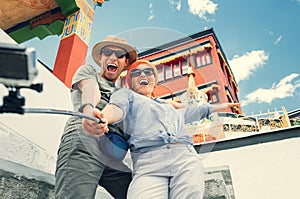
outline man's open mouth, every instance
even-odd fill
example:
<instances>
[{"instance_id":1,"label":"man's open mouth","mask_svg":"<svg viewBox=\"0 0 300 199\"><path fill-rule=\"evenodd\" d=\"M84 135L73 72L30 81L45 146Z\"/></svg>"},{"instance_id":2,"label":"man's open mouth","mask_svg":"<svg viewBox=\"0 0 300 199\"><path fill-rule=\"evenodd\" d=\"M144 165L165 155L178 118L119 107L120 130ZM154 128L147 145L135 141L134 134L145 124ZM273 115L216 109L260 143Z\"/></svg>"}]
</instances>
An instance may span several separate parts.
<instances>
[{"instance_id":1,"label":"man's open mouth","mask_svg":"<svg viewBox=\"0 0 300 199\"><path fill-rule=\"evenodd\" d=\"M118 68L116 65L112 64L107 64L107 70L110 72L116 72Z\"/></svg>"},{"instance_id":2,"label":"man's open mouth","mask_svg":"<svg viewBox=\"0 0 300 199\"><path fill-rule=\"evenodd\" d=\"M141 79L143 80L140 80L139 84L142 85L148 85L149 83L149 81L145 79Z\"/></svg>"}]
</instances>

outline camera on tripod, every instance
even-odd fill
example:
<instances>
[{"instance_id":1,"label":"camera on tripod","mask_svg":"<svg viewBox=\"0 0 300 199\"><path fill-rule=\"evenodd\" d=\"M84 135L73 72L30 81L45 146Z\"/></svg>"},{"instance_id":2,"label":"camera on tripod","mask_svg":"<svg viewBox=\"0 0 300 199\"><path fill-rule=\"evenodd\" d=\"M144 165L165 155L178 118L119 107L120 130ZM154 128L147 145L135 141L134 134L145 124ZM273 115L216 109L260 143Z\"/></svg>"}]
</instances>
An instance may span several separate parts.
<instances>
[{"instance_id":1,"label":"camera on tripod","mask_svg":"<svg viewBox=\"0 0 300 199\"><path fill-rule=\"evenodd\" d=\"M10 44L0 43L0 84L2 84L8 89L9 93L8 95L3 97L3 104L0 108L0 113L17 113L21 114L28 113L36 113L59 114L70 115L88 119L99 123L103 122L101 120L90 115L85 114L78 112L63 110L39 108L24 108L25 102L25 98L20 95L20 88L27 88L35 90L38 92L42 92L43 88L43 83L32 84L33 80L37 76L38 72L36 65L36 56L34 48L28 48Z\"/></svg>"},{"instance_id":2,"label":"camera on tripod","mask_svg":"<svg viewBox=\"0 0 300 199\"><path fill-rule=\"evenodd\" d=\"M37 76L38 72L36 68L36 56L34 48L28 48L16 45L10 44L0 43L0 84L2 84L7 88L9 92L9 96L4 96L3 100L3 104L0 108L0 113L16 113L23 114L24 112L23 106L25 105L25 98L20 95L20 88L27 88L41 92L42 90L42 84L32 84L33 80Z\"/></svg>"}]
</instances>

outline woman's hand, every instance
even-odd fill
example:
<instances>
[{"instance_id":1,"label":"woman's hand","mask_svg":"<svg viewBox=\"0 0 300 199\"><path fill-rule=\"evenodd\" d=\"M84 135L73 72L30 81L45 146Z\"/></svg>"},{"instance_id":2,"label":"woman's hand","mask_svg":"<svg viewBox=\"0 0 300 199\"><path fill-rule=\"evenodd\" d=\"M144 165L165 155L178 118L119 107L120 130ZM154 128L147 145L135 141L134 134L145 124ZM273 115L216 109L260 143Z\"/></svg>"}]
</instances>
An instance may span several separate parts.
<instances>
[{"instance_id":1,"label":"woman's hand","mask_svg":"<svg viewBox=\"0 0 300 199\"><path fill-rule=\"evenodd\" d=\"M232 107L236 107L240 106L240 103L223 103L221 104L213 105L213 112L217 111L226 110L228 108Z\"/></svg>"}]
</instances>

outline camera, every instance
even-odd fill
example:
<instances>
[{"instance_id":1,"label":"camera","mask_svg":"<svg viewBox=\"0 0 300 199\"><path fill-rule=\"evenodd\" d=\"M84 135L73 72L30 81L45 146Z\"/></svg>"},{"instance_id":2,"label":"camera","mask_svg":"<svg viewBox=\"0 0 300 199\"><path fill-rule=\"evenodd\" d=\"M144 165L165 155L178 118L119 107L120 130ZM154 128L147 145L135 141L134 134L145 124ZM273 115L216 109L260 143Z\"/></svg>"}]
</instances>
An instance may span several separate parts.
<instances>
[{"instance_id":1,"label":"camera","mask_svg":"<svg viewBox=\"0 0 300 199\"><path fill-rule=\"evenodd\" d=\"M0 43L0 83L7 87L27 87L31 86L32 82L39 72L36 68L36 54L34 48L28 48L17 45L12 44Z\"/></svg>"},{"instance_id":2,"label":"camera","mask_svg":"<svg viewBox=\"0 0 300 199\"><path fill-rule=\"evenodd\" d=\"M3 97L3 104L0 108L0 113L18 113L23 114L24 112L25 98L20 95L20 89L25 88L36 90L38 92L42 92L42 84L32 84L33 80L37 76L38 72L36 65L36 56L34 48L28 48L17 45L12 44L0 43L0 84L3 84L8 89L9 93L8 95Z\"/></svg>"}]
</instances>

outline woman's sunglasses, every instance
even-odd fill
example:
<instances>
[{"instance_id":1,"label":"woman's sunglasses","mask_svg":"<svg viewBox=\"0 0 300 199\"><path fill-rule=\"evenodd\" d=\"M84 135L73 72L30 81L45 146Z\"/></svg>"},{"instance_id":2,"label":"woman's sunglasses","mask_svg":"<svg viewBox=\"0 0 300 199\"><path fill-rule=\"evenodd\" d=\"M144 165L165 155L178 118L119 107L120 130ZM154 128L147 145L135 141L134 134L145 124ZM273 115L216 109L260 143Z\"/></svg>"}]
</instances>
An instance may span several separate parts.
<instances>
[{"instance_id":1,"label":"woman's sunglasses","mask_svg":"<svg viewBox=\"0 0 300 199\"><path fill-rule=\"evenodd\" d=\"M114 53L116 57L120 59L124 57L125 55L127 58L127 52L126 52L122 50L113 50L108 48L104 48L103 50L102 48L102 54L103 54L108 57L112 55Z\"/></svg>"},{"instance_id":2,"label":"woman's sunglasses","mask_svg":"<svg viewBox=\"0 0 300 199\"><path fill-rule=\"evenodd\" d=\"M151 68L146 68L142 70L140 69L135 69L131 70L130 74L132 78L133 77L137 77L140 76L142 72L147 76L149 76L153 74L154 74L154 70Z\"/></svg>"}]
</instances>

